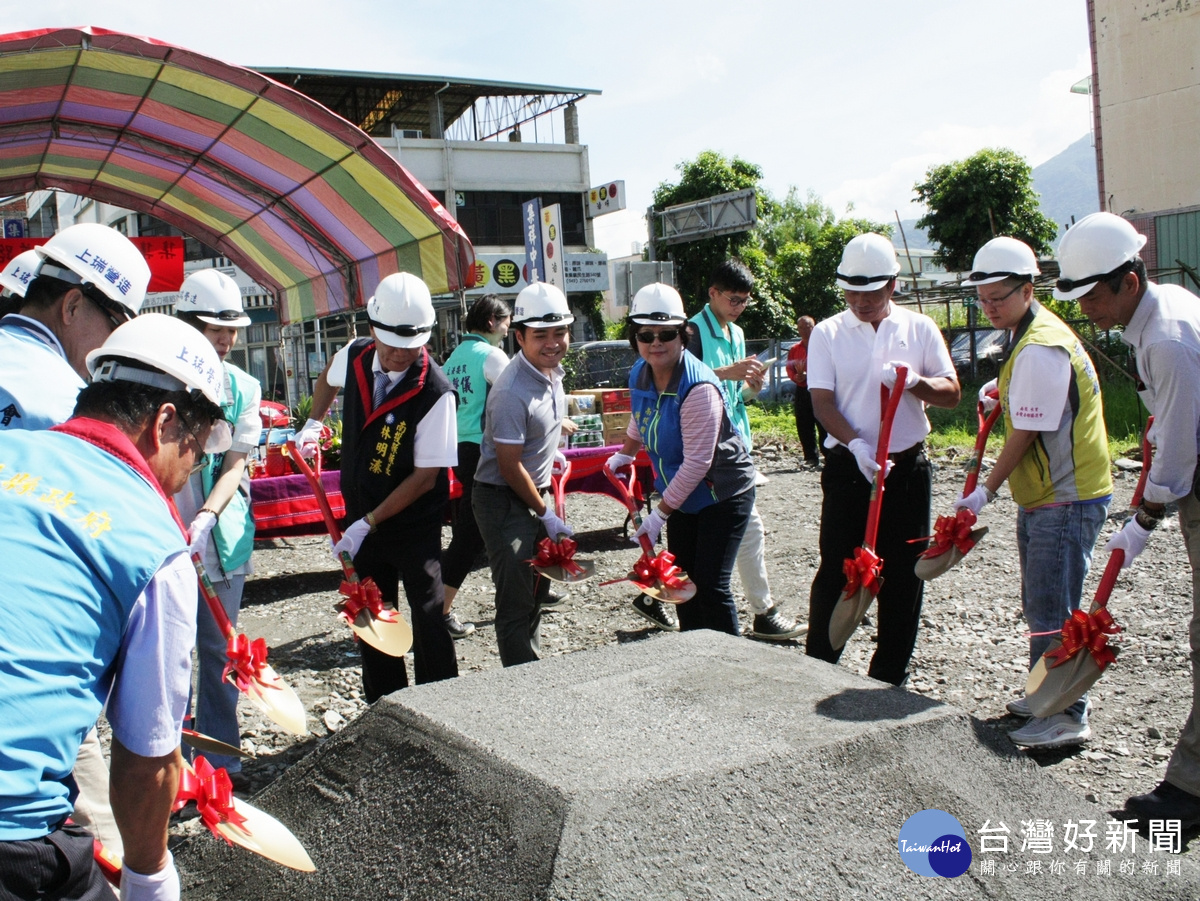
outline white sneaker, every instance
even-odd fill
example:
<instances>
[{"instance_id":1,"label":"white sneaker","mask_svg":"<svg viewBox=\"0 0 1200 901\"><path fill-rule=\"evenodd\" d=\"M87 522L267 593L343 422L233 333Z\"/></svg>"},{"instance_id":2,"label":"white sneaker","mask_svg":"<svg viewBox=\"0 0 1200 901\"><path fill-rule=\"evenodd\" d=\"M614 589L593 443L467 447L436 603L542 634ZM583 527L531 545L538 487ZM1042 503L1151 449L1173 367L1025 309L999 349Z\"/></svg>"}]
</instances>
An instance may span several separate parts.
<instances>
[{"instance_id":1,"label":"white sneaker","mask_svg":"<svg viewBox=\"0 0 1200 901\"><path fill-rule=\"evenodd\" d=\"M1015 716L1027 718L1031 717L1033 714L1026 698L1022 695L1021 697L1011 700L1006 704L1006 708L1009 713Z\"/></svg>"},{"instance_id":2,"label":"white sneaker","mask_svg":"<svg viewBox=\"0 0 1200 901\"><path fill-rule=\"evenodd\" d=\"M1078 722L1065 712L1046 717L1036 717L1024 726L1010 733L1009 737L1016 745L1027 748L1046 749L1078 745L1089 739L1091 734L1089 725L1085 722Z\"/></svg>"}]
</instances>

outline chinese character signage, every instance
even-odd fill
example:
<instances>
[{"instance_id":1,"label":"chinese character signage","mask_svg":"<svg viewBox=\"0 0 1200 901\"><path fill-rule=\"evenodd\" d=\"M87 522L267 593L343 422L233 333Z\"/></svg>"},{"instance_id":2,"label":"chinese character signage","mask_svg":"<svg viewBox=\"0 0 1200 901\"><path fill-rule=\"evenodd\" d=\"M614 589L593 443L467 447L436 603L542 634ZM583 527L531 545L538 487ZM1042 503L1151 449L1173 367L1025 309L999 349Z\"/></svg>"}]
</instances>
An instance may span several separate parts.
<instances>
[{"instance_id":1,"label":"chinese character signage","mask_svg":"<svg viewBox=\"0 0 1200 901\"><path fill-rule=\"evenodd\" d=\"M560 210L560 204L553 204L542 209L541 218L542 227L541 231L543 255L543 265L542 276L543 280L555 286L565 293L564 259Z\"/></svg>"},{"instance_id":2,"label":"chinese character signage","mask_svg":"<svg viewBox=\"0 0 1200 901\"><path fill-rule=\"evenodd\" d=\"M136 237L129 239L141 252L149 265L151 277L147 292L165 292L178 291L184 279L184 248L182 236L166 237ZM4 266L14 257L25 251L45 243L47 238L6 238L0 240L0 267Z\"/></svg>"},{"instance_id":3,"label":"chinese character signage","mask_svg":"<svg viewBox=\"0 0 1200 901\"><path fill-rule=\"evenodd\" d=\"M476 280L474 286L466 291L467 295L478 295L486 293L507 294L516 294L530 283L523 276L520 257L516 254L476 253ZM608 255L601 253L566 253L562 268L565 284L564 293L604 291L609 287Z\"/></svg>"},{"instance_id":4,"label":"chinese character signage","mask_svg":"<svg viewBox=\"0 0 1200 901\"><path fill-rule=\"evenodd\" d=\"M620 211L626 209L625 194L625 181L614 181L588 190L585 195L586 217L591 218L608 213Z\"/></svg>"},{"instance_id":5,"label":"chinese character signage","mask_svg":"<svg viewBox=\"0 0 1200 901\"><path fill-rule=\"evenodd\" d=\"M525 279L529 284L545 280L542 258L541 203L539 197L522 204L522 216L525 251Z\"/></svg>"}]
</instances>

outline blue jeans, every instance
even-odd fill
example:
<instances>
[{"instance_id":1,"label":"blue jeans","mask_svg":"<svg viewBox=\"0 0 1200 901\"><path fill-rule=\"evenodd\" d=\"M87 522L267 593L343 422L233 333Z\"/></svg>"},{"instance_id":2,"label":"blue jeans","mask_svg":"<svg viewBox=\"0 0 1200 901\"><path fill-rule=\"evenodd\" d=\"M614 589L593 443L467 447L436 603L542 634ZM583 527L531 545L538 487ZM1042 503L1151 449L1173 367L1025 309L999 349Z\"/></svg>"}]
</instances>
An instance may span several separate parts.
<instances>
[{"instance_id":1,"label":"blue jeans","mask_svg":"<svg viewBox=\"0 0 1200 901\"><path fill-rule=\"evenodd\" d=\"M1023 611L1032 635L1030 639L1030 670L1042 657L1072 611L1079 608L1084 583L1090 567L1093 548L1107 515L1108 501L1092 503L1079 503L1018 510L1017 529ZM1080 722L1085 720L1086 696L1064 711ZM1042 631L1056 634L1038 636Z\"/></svg>"},{"instance_id":2,"label":"blue jeans","mask_svg":"<svg viewBox=\"0 0 1200 901\"><path fill-rule=\"evenodd\" d=\"M240 745L240 727L237 712L239 690L221 676L226 662L227 639L216 624L215 619L202 598L198 596L196 653L198 672L195 694L195 730L236 747ZM231 623L236 627L245 578L244 575L230 576L227 583L218 573L213 581L214 588ZM230 774L242 770L241 758L206 752L195 752L193 756L205 756L214 768L224 767Z\"/></svg>"}]
</instances>

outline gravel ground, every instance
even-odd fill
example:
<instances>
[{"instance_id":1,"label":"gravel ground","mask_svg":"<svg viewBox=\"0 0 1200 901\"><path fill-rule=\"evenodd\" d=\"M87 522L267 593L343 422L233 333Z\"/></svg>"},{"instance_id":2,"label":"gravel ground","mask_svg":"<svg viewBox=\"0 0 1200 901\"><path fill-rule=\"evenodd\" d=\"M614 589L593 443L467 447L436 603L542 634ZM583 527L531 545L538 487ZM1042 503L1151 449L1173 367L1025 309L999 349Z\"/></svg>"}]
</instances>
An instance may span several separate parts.
<instances>
[{"instance_id":1,"label":"gravel ground","mask_svg":"<svg viewBox=\"0 0 1200 901\"><path fill-rule=\"evenodd\" d=\"M1147 791L1161 780L1171 750L1189 710L1191 693L1186 625L1191 611L1190 575L1176 520L1166 521L1132 570L1122 575L1109 606L1123 628L1120 659L1092 692L1092 740L1081 748L1039 753L1034 758L1054 777L1107 810L1120 810L1127 796ZM271 663L302 696L313 734L301 740L280 730L245 702L241 706L244 746L259 755L244 766L255 792L363 710L356 648L331 611L340 577L323 538L268 542L255 555L256 574L247 583L240 628L252 637L265 636L271 648ZM1015 525L1016 509L1005 488L981 519L992 531L961 564L928 586L908 689L961 707L990 727L1006 733L1022 723L1004 711L1005 701L1022 694L1027 674L1027 642L1020 610ZM623 509L609 498L574 495L568 497L568 517L577 530L580 557L595 558L600 578L575 587L568 602L544 618L542 651L546 656L646 638L653 630L628 605L634 594L628 585L598 586L598 582L627 572L639 552L623 538ZM795 455L774 446L757 450L758 466L771 480L757 495L767 529L768 569L776 602L790 615L806 618L808 592L818 564L819 473L797 468ZM485 567L470 575L455 603L461 619L477 624L476 634L456 643L461 673L498 668L490 578ZM945 513L962 486L961 453L953 450L935 457L934 511ZM1138 473L1117 468L1114 504L1099 544L1120 526ZM861 628L848 644L840 664L864 675L873 647L870 628ZM1090 598L1106 558L1099 553L1084 594ZM803 641L780 644L779 653L803 654ZM178 832L194 832L199 822L176 826Z\"/></svg>"}]
</instances>

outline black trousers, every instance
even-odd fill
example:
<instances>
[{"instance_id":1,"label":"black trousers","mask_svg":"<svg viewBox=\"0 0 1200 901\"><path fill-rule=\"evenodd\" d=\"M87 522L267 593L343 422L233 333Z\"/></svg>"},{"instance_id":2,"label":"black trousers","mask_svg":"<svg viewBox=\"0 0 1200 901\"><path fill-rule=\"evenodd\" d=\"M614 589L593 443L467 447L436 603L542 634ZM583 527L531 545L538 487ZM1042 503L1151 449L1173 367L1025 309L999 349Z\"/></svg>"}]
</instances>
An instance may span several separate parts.
<instances>
[{"instance_id":1,"label":"black trousers","mask_svg":"<svg viewBox=\"0 0 1200 901\"><path fill-rule=\"evenodd\" d=\"M460 442L457 446L459 464L455 468L455 474L462 487L462 497L451 501L452 539L442 555L443 584L456 589L460 588L467 575L483 563L482 556L485 546L476 521L472 505L475 472L480 458L480 445L469 442Z\"/></svg>"},{"instance_id":2,"label":"black trousers","mask_svg":"<svg viewBox=\"0 0 1200 901\"><path fill-rule=\"evenodd\" d=\"M708 507L695 514L677 511L671 515L667 526L668 548L675 557L675 562L697 585L697 593L692 599L676 607L681 631L707 629L739 635L738 611L730 585L733 569L755 500L755 488L746 492Z\"/></svg>"},{"instance_id":3,"label":"black trousers","mask_svg":"<svg viewBox=\"0 0 1200 901\"><path fill-rule=\"evenodd\" d=\"M93 862L93 836L79 825L70 824L62 826L44 837L29 840L0 842L0 901L28 901L32 899L61 899L65 901L113 901L113 895L99 868Z\"/></svg>"},{"instance_id":4,"label":"black trousers","mask_svg":"<svg viewBox=\"0 0 1200 901\"><path fill-rule=\"evenodd\" d=\"M827 433L815 416L810 393L806 386L796 386L793 402L795 422L805 461L809 463L817 463L820 459L818 451L822 447Z\"/></svg>"},{"instance_id":5,"label":"black trousers","mask_svg":"<svg viewBox=\"0 0 1200 901\"><path fill-rule=\"evenodd\" d=\"M930 535L931 469L923 452L896 462L886 482L875 553L883 560L882 575L884 582L877 601L878 643L867 675L897 685L903 680L915 645L925 584L914 573L915 563L926 543L908 544L906 540ZM820 566L811 588L806 654L830 662L837 662L842 652L830 647L828 625L846 581L842 563L863 543L871 486L860 472L853 457L847 453L829 453L821 477L823 493L820 532Z\"/></svg>"},{"instance_id":6,"label":"black trousers","mask_svg":"<svg viewBox=\"0 0 1200 901\"><path fill-rule=\"evenodd\" d=\"M418 685L458 676L456 653L443 617L444 590L441 573L440 550L441 524L436 518L395 530L381 531L367 536L354 560L355 568L360 578L373 578L379 587L384 604L398 609L399 583L403 584L411 616L415 678ZM409 684L404 658L390 656L360 641L364 694L368 704Z\"/></svg>"}]
</instances>

